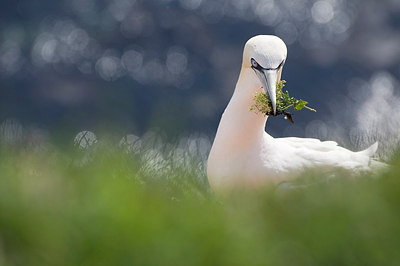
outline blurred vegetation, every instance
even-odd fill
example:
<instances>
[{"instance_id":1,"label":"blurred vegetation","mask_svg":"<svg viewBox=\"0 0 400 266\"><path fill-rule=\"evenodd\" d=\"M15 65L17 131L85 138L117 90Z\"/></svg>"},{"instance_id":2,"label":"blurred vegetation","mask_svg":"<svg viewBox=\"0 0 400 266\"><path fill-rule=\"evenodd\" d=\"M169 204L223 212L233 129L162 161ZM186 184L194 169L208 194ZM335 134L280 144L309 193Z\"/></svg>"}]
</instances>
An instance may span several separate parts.
<instances>
[{"instance_id":1,"label":"blurred vegetation","mask_svg":"<svg viewBox=\"0 0 400 266\"><path fill-rule=\"evenodd\" d=\"M308 173L297 181L258 191L234 193L222 199L213 195L207 183L200 160L196 161L194 156L185 162L185 151L177 152L183 156L177 157L173 155L178 149L167 145L159 154L165 163L149 164L157 155L145 156L134 149L116 148L98 143L85 149L79 146L73 151L67 152L48 147L44 149L22 147L9 149L3 145L0 156L0 265L353 265L396 265L400 263L398 252L400 245L400 179L400 158L393 160L391 169L379 177L368 176L351 180L344 175L336 178L322 177L316 173Z\"/></svg>"}]
</instances>

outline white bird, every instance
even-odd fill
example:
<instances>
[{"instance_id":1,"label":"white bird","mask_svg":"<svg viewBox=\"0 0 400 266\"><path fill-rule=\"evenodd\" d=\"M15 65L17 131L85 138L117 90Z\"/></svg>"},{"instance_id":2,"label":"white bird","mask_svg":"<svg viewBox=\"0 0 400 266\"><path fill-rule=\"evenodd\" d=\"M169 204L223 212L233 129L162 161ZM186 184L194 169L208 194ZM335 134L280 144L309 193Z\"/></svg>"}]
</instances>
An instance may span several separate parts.
<instances>
[{"instance_id":1,"label":"white bird","mask_svg":"<svg viewBox=\"0 0 400 266\"><path fill-rule=\"evenodd\" d=\"M248 111L253 102L255 94L263 89L269 94L273 107L273 111L276 112L276 82L280 80L283 66L287 56L287 49L285 44L280 38L270 35L260 35L252 38L245 44L241 71L232 97L221 118L213 145L210 152L207 164L207 174L209 182L214 191L222 190L233 187L255 187L267 184L274 184L289 180L296 174L306 169L315 168L326 170L343 169L354 171L370 170L375 165L381 164L370 157L376 152L378 144L376 143L364 151L354 152L341 147L335 141L320 141L319 139L290 137L286 138L274 138L264 131L268 116Z\"/></svg>"}]
</instances>

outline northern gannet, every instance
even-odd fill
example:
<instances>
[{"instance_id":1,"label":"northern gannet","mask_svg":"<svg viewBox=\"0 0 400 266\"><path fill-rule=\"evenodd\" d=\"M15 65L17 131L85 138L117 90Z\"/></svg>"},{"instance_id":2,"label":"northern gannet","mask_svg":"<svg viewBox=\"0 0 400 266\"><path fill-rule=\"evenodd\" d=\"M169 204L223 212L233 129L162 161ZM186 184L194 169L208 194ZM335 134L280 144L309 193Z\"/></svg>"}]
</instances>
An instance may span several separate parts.
<instances>
[{"instance_id":1,"label":"northern gannet","mask_svg":"<svg viewBox=\"0 0 400 266\"><path fill-rule=\"evenodd\" d=\"M210 152L207 164L207 174L209 182L214 191L232 187L255 187L267 184L274 184L289 180L294 174L310 168L316 168L325 170L344 169L358 172L371 169L373 164L381 164L370 157L376 152L378 144L374 144L367 149L359 152L354 152L339 146L335 141L320 141L319 139L290 137L284 138L274 138L264 131L268 117L261 114L257 114L248 110L253 103L255 93L263 89L269 94L275 113L276 105L276 82L280 80L283 66L287 56L287 49L285 43L278 37L270 35L258 35L248 40L244 48L242 66L240 73L233 95L222 116L218 127L215 139Z\"/></svg>"}]
</instances>

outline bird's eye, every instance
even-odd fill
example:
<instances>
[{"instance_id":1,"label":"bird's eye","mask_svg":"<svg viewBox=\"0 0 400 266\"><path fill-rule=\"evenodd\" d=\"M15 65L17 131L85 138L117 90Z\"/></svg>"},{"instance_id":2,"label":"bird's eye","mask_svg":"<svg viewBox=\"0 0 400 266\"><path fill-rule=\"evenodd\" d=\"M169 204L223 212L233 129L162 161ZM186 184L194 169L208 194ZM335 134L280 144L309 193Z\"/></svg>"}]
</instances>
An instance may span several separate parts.
<instances>
[{"instance_id":1,"label":"bird's eye","mask_svg":"<svg viewBox=\"0 0 400 266\"><path fill-rule=\"evenodd\" d=\"M251 61L252 67L257 68L259 66L257 62L252 58Z\"/></svg>"}]
</instances>

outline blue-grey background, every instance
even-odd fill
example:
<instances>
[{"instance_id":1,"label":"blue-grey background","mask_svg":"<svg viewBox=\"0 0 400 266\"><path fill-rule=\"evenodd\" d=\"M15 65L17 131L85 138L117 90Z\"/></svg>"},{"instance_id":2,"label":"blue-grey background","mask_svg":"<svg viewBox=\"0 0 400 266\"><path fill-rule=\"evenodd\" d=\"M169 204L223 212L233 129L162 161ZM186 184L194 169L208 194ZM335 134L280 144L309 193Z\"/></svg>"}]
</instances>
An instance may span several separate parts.
<instances>
[{"instance_id":1,"label":"blue-grey background","mask_svg":"<svg viewBox=\"0 0 400 266\"><path fill-rule=\"evenodd\" d=\"M400 108L398 79L400 72L400 1L395 0L203 0L121 0L7 1L3 0L0 7L0 120L2 132L12 129L18 134L32 134L39 138L73 138L78 131L111 132L117 135L134 134L139 136L154 129L169 139L196 132L213 139L221 115L233 91L240 69L243 44L251 37L258 34L274 34L280 36L288 45L288 58L282 75L292 95L307 100L318 112L301 111L295 114L294 126L280 118L269 119L267 129L273 136L305 136L337 140L340 144L356 149L363 148L378 139L388 148L399 142Z\"/></svg>"}]
</instances>

